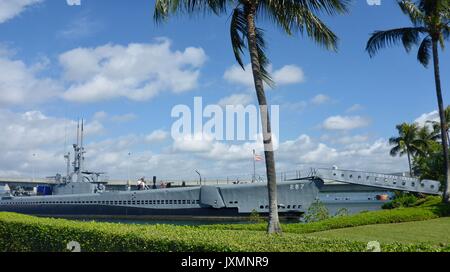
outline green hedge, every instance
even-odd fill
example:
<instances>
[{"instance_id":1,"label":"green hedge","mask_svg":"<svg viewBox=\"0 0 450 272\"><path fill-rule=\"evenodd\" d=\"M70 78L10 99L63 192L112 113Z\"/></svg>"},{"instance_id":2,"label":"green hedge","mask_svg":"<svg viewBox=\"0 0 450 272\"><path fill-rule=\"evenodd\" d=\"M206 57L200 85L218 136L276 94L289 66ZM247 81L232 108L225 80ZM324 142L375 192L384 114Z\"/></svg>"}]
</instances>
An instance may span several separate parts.
<instances>
[{"instance_id":1,"label":"green hedge","mask_svg":"<svg viewBox=\"0 0 450 272\"><path fill-rule=\"evenodd\" d=\"M336 252L341 251L360 252L366 250L366 243L336 240L308 237L302 235L286 233L280 236L276 235L269 236L263 232L246 231L233 231L212 229L210 230L193 227L186 227L163 225L148 226L87 222L81 222L58 219L39 218L11 213L0 213L0 251L7 252L57 252L66 251L66 245L71 241L76 241L80 243L82 251L89 252L120 252L125 251L138 252L142 251L151 252L300 252ZM417 245L388 244L382 246L382 251L448 251L448 248L441 248L423 244Z\"/></svg>"}]
</instances>

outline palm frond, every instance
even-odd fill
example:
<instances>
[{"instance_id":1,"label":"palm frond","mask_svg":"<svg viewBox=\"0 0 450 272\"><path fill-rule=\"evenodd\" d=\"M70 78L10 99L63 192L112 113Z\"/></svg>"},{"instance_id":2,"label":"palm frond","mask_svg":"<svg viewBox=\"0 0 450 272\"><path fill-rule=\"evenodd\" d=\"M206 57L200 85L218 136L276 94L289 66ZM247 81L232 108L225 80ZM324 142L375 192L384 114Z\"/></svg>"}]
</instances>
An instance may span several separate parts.
<instances>
[{"instance_id":1,"label":"palm frond","mask_svg":"<svg viewBox=\"0 0 450 272\"><path fill-rule=\"evenodd\" d=\"M393 137L389 139L389 144L392 145L398 145L400 143L401 139L402 138L397 137Z\"/></svg>"},{"instance_id":2,"label":"palm frond","mask_svg":"<svg viewBox=\"0 0 450 272\"><path fill-rule=\"evenodd\" d=\"M278 2L280 8L292 8L289 10L293 10L292 7L295 6L307 9L315 13L324 13L330 15L334 15L348 13L351 1L352 0L282 0L284 1L276 0L266 0L266 2Z\"/></svg>"},{"instance_id":3,"label":"palm frond","mask_svg":"<svg viewBox=\"0 0 450 272\"><path fill-rule=\"evenodd\" d=\"M210 13L221 14L225 12L228 4L229 0L156 0L155 7L154 18L155 22L161 22L166 21L171 14L182 13L194 14L197 13Z\"/></svg>"},{"instance_id":4,"label":"palm frond","mask_svg":"<svg viewBox=\"0 0 450 272\"><path fill-rule=\"evenodd\" d=\"M347 10L345 2L339 1L323 1L329 3L322 3L322 1L271 1L267 0L261 2L259 10L259 16L265 16L282 29L286 34L290 35L294 33L302 34L306 32L307 36L313 40L318 44L330 50L336 51L337 49L338 38L320 19L316 14L320 9L326 9L330 12L332 4L329 2L332 2L339 7L337 9L343 12ZM317 2L312 4L307 2Z\"/></svg>"},{"instance_id":5,"label":"palm frond","mask_svg":"<svg viewBox=\"0 0 450 272\"><path fill-rule=\"evenodd\" d=\"M417 45L419 41L420 33L426 33L426 29L422 27L407 27L405 28L401 28L384 31L375 31L372 35L367 44L366 50L371 57L375 56L378 51L383 48L392 46L397 44L401 41L406 50L409 52L413 45Z\"/></svg>"},{"instance_id":6,"label":"palm frond","mask_svg":"<svg viewBox=\"0 0 450 272\"><path fill-rule=\"evenodd\" d=\"M303 14L297 18L298 23L304 25L307 35L312 39L319 45L323 46L329 50L337 51L339 39L320 19L311 12L306 9Z\"/></svg>"},{"instance_id":7,"label":"palm frond","mask_svg":"<svg viewBox=\"0 0 450 272\"><path fill-rule=\"evenodd\" d=\"M390 155L394 157L398 155L399 155L400 151L400 146L397 146L393 147L390 151Z\"/></svg>"},{"instance_id":8,"label":"palm frond","mask_svg":"<svg viewBox=\"0 0 450 272\"><path fill-rule=\"evenodd\" d=\"M245 69L244 63L242 59L242 54L244 54L244 49L246 49L246 43L244 38L247 36L247 31L248 27L246 18L243 9L239 8L235 8L233 12L230 27L230 34L234 55L236 60L243 69Z\"/></svg>"},{"instance_id":9,"label":"palm frond","mask_svg":"<svg viewBox=\"0 0 450 272\"><path fill-rule=\"evenodd\" d=\"M430 61L431 56L431 52L432 42L431 38L428 36L422 42L419 48L417 58L420 63L426 67L427 67Z\"/></svg>"},{"instance_id":10,"label":"palm frond","mask_svg":"<svg viewBox=\"0 0 450 272\"><path fill-rule=\"evenodd\" d=\"M415 26L419 26L423 25L425 18L424 14L423 13L415 3L410 0L400 0L402 1L398 1L398 4L403 13L407 15Z\"/></svg>"},{"instance_id":11,"label":"palm frond","mask_svg":"<svg viewBox=\"0 0 450 272\"><path fill-rule=\"evenodd\" d=\"M449 40L450 38L450 27L449 25L445 25L443 28L442 35L445 40ZM449 19L450 21L450 18Z\"/></svg>"}]
</instances>

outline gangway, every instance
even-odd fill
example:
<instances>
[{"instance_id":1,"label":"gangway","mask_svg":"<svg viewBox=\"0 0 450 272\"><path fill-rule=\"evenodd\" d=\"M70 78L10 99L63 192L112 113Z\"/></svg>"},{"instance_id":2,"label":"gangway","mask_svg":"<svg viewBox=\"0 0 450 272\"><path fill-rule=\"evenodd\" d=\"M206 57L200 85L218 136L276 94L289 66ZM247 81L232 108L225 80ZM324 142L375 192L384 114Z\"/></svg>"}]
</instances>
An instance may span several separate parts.
<instances>
[{"instance_id":1,"label":"gangway","mask_svg":"<svg viewBox=\"0 0 450 272\"><path fill-rule=\"evenodd\" d=\"M315 169L314 176L323 180L329 180L352 184L368 186L388 189L421 193L435 195L440 195L440 182L432 180L420 180L416 178L368 172L336 169Z\"/></svg>"}]
</instances>

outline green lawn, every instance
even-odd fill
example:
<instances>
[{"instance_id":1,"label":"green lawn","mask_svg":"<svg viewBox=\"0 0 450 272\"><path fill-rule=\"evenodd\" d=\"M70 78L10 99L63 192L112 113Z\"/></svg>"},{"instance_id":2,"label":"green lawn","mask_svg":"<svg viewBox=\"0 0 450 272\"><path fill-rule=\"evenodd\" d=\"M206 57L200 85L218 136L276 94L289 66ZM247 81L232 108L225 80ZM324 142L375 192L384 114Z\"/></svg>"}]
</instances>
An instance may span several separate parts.
<instances>
[{"instance_id":1,"label":"green lawn","mask_svg":"<svg viewBox=\"0 0 450 272\"><path fill-rule=\"evenodd\" d=\"M406 244L409 243L429 243L435 245L445 244L446 245L450 245L450 217L442 218L424 221L392 224L371 225L348 228L331 230L319 232L311 233L306 236L336 239L341 239L365 242L374 241L378 241L381 243L390 243L397 242Z\"/></svg>"}]
</instances>

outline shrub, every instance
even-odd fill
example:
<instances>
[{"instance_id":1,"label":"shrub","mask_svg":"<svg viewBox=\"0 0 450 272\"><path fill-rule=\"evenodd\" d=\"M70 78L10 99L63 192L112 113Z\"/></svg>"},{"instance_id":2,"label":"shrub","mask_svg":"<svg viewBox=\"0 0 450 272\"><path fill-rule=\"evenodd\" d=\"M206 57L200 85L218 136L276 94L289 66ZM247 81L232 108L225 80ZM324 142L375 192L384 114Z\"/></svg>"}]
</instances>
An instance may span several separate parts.
<instances>
[{"instance_id":1,"label":"shrub","mask_svg":"<svg viewBox=\"0 0 450 272\"><path fill-rule=\"evenodd\" d=\"M67 242L75 241L80 243L82 251L91 252L120 252L124 251L175 252L211 252L296 251L364 251L364 244L352 242L312 238L289 234L281 236L269 236L261 232L241 231L233 232L221 230L203 230L192 227L163 225L148 226L87 222L80 222L58 219L39 218L9 213L0 213L0 251L16 252L21 251L53 252L66 251Z\"/></svg>"},{"instance_id":2,"label":"shrub","mask_svg":"<svg viewBox=\"0 0 450 272\"><path fill-rule=\"evenodd\" d=\"M253 210L249 217L249 220L254 223L262 223L264 222L264 218L255 210Z\"/></svg>"},{"instance_id":3,"label":"shrub","mask_svg":"<svg viewBox=\"0 0 450 272\"><path fill-rule=\"evenodd\" d=\"M308 209L307 213L304 216L304 221L308 223L312 222L316 222L324 220L330 218L330 215L328 210L324 204L318 200L311 204L311 205Z\"/></svg>"},{"instance_id":4,"label":"shrub","mask_svg":"<svg viewBox=\"0 0 450 272\"><path fill-rule=\"evenodd\" d=\"M419 200L420 199L411 194L409 194L401 193L395 197L395 199L390 202L386 203L383 205L383 209L392 209L404 207L413 207Z\"/></svg>"},{"instance_id":5,"label":"shrub","mask_svg":"<svg viewBox=\"0 0 450 272\"><path fill-rule=\"evenodd\" d=\"M325 252L359 252L366 251L366 243L350 241L318 238L286 233L282 235L268 235L262 232L244 231L233 231L193 228L195 227L160 225L148 226L87 222L80 222L58 219L39 218L11 213L0 213L0 252L57 252L66 251L67 244L71 241L79 242L83 252L187 252ZM444 246L438 247L427 245L415 245L387 244L382 246L382 251L441 251L450 250Z\"/></svg>"},{"instance_id":6,"label":"shrub","mask_svg":"<svg viewBox=\"0 0 450 272\"><path fill-rule=\"evenodd\" d=\"M342 208L338 210L334 216L334 217L338 217L349 216L349 210L346 208Z\"/></svg>"}]
</instances>

